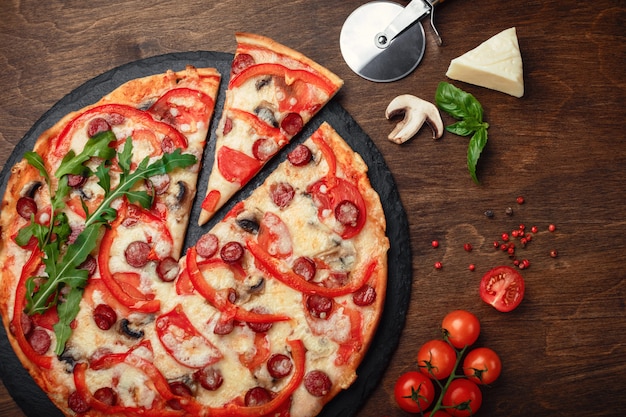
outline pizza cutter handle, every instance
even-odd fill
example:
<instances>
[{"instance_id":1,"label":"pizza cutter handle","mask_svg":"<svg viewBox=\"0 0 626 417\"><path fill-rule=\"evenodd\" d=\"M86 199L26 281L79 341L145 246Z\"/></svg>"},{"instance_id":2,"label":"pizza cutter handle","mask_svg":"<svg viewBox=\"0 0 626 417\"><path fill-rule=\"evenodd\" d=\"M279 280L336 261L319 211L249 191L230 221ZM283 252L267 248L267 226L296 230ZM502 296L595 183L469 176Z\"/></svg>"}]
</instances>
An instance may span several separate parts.
<instances>
[{"instance_id":1,"label":"pizza cutter handle","mask_svg":"<svg viewBox=\"0 0 626 417\"><path fill-rule=\"evenodd\" d=\"M386 48L392 40L417 21L430 14L431 18L431 25L437 37L438 44L441 45L441 39L435 27L433 18L434 14L434 6L439 3L445 0L412 0L394 19L383 31L376 35L375 41L377 46L382 49Z\"/></svg>"}]
</instances>

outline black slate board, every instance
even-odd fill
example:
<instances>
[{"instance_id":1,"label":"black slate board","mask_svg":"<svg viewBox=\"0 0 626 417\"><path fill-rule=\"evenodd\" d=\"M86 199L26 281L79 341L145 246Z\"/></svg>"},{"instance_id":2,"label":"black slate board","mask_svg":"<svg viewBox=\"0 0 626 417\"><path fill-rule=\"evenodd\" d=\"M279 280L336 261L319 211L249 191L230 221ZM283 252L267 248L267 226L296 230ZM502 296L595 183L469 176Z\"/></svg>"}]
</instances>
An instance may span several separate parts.
<instances>
[{"instance_id":1,"label":"black slate board","mask_svg":"<svg viewBox=\"0 0 626 417\"><path fill-rule=\"evenodd\" d=\"M373 186L380 196L387 221L387 234L390 240L388 286L384 312L377 332L368 353L357 371L359 377L350 388L342 392L325 407L319 417L345 417L353 416L378 384L398 343L405 321L405 317L409 302L412 279L412 269L408 221L392 176L381 154L372 141L345 109L333 100L318 113L298 136L278 155L267 165L265 170L236 195L209 223L201 227L196 224L202 198L197 198L192 212L190 225L186 238L186 247L194 242L227 212L236 202L250 194L285 156L290 149L307 138L326 120L364 160L369 168L368 175ZM116 68L88 81L63 98L41 117L17 145L0 174L0 195L4 195L7 180L12 166L22 158L25 152L32 149L38 136L70 111L74 111L95 102L121 84L131 79L172 70L182 70L187 64L199 67L215 67L223 76L211 130L211 136L207 143L204 158L204 166L199 180L198 195L203 196L213 159L215 147L214 130L220 117L233 54L217 52L197 51L162 55L136 61ZM28 417L62 417L62 413L55 407L22 366L10 346L4 327L0 325L0 377L11 395Z\"/></svg>"}]
</instances>

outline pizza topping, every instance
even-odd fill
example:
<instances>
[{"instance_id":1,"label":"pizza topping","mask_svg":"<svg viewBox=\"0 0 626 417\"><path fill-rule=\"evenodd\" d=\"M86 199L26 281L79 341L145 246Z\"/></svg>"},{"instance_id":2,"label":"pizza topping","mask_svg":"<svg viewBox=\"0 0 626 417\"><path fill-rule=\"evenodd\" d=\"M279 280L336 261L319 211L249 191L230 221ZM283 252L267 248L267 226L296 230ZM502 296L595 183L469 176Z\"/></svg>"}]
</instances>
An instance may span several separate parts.
<instances>
[{"instance_id":1,"label":"pizza topping","mask_svg":"<svg viewBox=\"0 0 626 417\"><path fill-rule=\"evenodd\" d=\"M237 218L236 220L236 224L245 231L252 234L257 234L259 230L260 226L258 222L254 219L246 218Z\"/></svg>"},{"instance_id":2,"label":"pizza topping","mask_svg":"<svg viewBox=\"0 0 626 417\"><path fill-rule=\"evenodd\" d=\"M292 269L295 273L303 278L307 281L311 281L314 277L316 273L316 266L315 262L311 259L307 257L298 257L294 262Z\"/></svg>"},{"instance_id":3,"label":"pizza topping","mask_svg":"<svg viewBox=\"0 0 626 417\"><path fill-rule=\"evenodd\" d=\"M307 297L306 302L307 308L309 312L313 317L322 319L326 319L331 311L334 303L332 298L331 298L315 294Z\"/></svg>"},{"instance_id":4,"label":"pizza topping","mask_svg":"<svg viewBox=\"0 0 626 417\"><path fill-rule=\"evenodd\" d=\"M252 150L254 157L260 161L264 162L268 160L276 153L278 149L278 145L274 140L265 138L260 138L253 143Z\"/></svg>"},{"instance_id":5,"label":"pizza topping","mask_svg":"<svg viewBox=\"0 0 626 417\"><path fill-rule=\"evenodd\" d=\"M101 387L94 392L94 398L98 401L108 406L113 406L117 404L118 400L118 396L116 392L110 387Z\"/></svg>"},{"instance_id":6,"label":"pizza topping","mask_svg":"<svg viewBox=\"0 0 626 417\"><path fill-rule=\"evenodd\" d=\"M80 187L86 183L87 177L83 175L79 175L69 174L67 175L68 181L68 185L71 187L75 188Z\"/></svg>"},{"instance_id":7,"label":"pizza topping","mask_svg":"<svg viewBox=\"0 0 626 417\"><path fill-rule=\"evenodd\" d=\"M210 391L216 391L222 385L224 380L222 374L220 370L212 366L206 366L196 371L193 375L195 380L198 381L203 388Z\"/></svg>"},{"instance_id":8,"label":"pizza topping","mask_svg":"<svg viewBox=\"0 0 626 417\"><path fill-rule=\"evenodd\" d=\"M252 388L246 392L245 396L244 401L245 406L250 407L259 406L267 403L271 401L272 397L270 392L266 389L262 387L257 386Z\"/></svg>"},{"instance_id":9,"label":"pizza topping","mask_svg":"<svg viewBox=\"0 0 626 417\"><path fill-rule=\"evenodd\" d=\"M33 198L29 197L20 197L16 204L16 208L17 212L21 217L25 219L30 220L32 216L36 214L38 209L37 204Z\"/></svg>"},{"instance_id":10,"label":"pizza topping","mask_svg":"<svg viewBox=\"0 0 626 417\"><path fill-rule=\"evenodd\" d=\"M218 237L214 234L210 233L206 233L200 237L196 243L195 247L198 255L206 258L210 258L217 252L219 245L219 241Z\"/></svg>"},{"instance_id":11,"label":"pizza topping","mask_svg":"<svg viewBox=\"0 0 626 417\"><path fill-rule=\"evenodd\" d=\"M268 332L271 328L273 324L272 322L246 322L247 326L256 333L264 333ZM250 310L253 313L264 315L270 313L265 307L259 306L260 307L255 307Z\"/></svg>"},{"instance_id":12,"label":"pizza topping","mask_svg":"<svg viewBox=\"0 0 626 417\"><path fill-rule=\"evenodd\" d=\"M310 394L317 397L321 397L329 393L332 386L332 383L329 376L324 372L320 370L312 370L305 375L304 379L304 383L305 387Z\"/></svg>"},{"instance_id":13,"label":"pizza topping","mask_svg":"<svg viewBox=\"0 0 626 417\"><path fill-rule=\"evenodd\" d=\"M169 383L169 387L171 392L175 395L181 397L190 397L193 395L192 391L188 385L181 381L175 381ZM172 398L167 401L167 403L172 409L177 410L183 410L183 405L179 398Z\"/></svg>"},{"instance_id":14,"label":"pizza topping","mask_svg":"<svg viewBox=\"0 0 626 417\"><path fill-rule=\"evenodd\" d=\"M217 162L219 171L226 180L230 182L237 182L240 184L245 184L257 173L261 166L261 162L257 159L247 155L240 151L224 146L217 151Z\"/></svg>"},{"instance_id":15,"label":"pizza topping","mask_svg":"<svg viewBox=\"0 0 626 417\"><path fill-rule=\"evenodd\" d=\"M353 294L353 302L358 306L367 306L373 304L377 297L376 290L370 285L366 284L358 290Z\"/></svg>"},{"instance_id":16,"label":"pizza topping","mask_svg":"<svg viewBox=\"0 0 626 417\"><path fill-rule=\"evenodd\" d=\"M338 221L342 224L346 226L353 227L357 227L359 215L360 213L358 208L352 201L344 200L335 206L335 216Z\"/></svg>"},{"instance_id":17,"label":"pizza topping","mask_svg":"<svg viewBox=\"0 0 626 417\"><path fill-rule=\"evenodd\" d=\"M271 104L264 102L259 105L254 109L254 113L258 116L259 119L263 121L268 125L275 128L278 127L278 122L274 115L274 111L272 108Z\"/></svg>"},{"instance_id":18,"label":"pizza topping","mask_svg":"<svg viewBox=\"0 0 626 417\"><path fill-rule=\"evenodd\" d=\"M280 182L276 183L272 183L269 190L272 201L280 208L285 208L291 202L295 195L295 191L293 187L289 184L285 182Z\"/></svg>"},{"instance_id":19,"label":"pizza topping","mask_svg":"<svg viewBox=\"0 0 626 417\"><path fill-rule=\"evenodd\" d=\"M232 333L234 329L235 324L234 319L229 319L227 320L218 320L215 324L213 331L214 334L219 335L226 335Z\"/></svg>"},{"instance_id":20,"label":"pizza topping","mask_svg":"<svg viewBox=\"0 0 626 417\"><path fill-rule=\"evenodd\" d=\"M293 136L302 130L304 122L300 114L292 112L287 114L282 120L280 124L281 129L289 136Z\"/></svg>"},{"instance_id":21,"label":"pizza topping","mask_svg":"<svg viewBox=\"0 0 626 417\"><path fill-rule=\"evenodd\" d=\"M271 212L266 212L261 220L260 227L257 239L258 243L266 249L270 255L281 258L288 258L292 253L293 248L291 236L288 227L279 216Z\"/></svg>"},{"instance_id":22,"label":"pizza topping","mask_svg":"<svg viewBox=\"0 0 626 417\"><path fill-rule=\"evenodd\" d=\"M230 264L238 262L243 256L244 252L244 248L240 243L235 241L232 241L225 244L220 251L220 256L223 261Z\"/></svg>"},{"instance_id":23,"label":"pizza topping","mask_svg":"<svg viewBox=\"0 0 626 417\"><path fill-rule=\"evenodd\" d=\"M156 271L158 276L162 281L166 282L170 282L174 281L177 277L180 269L178 262L173 257L167 257L158 262Z\"/></svg>"},{"instance_id":24,"label":"pizza topping","mask_svg":"<svg viewBox=\"0 0 626 417\"><path fill-rule=\"evenodd\" d=\"M90 408L89 402L76 390L69 395L68 400L68 407L76 413L83 413L87 412Z\"/></svg>"},{"instance_id":25,"label":"pizza topping","mask_svg":"<svg viewBox=\"0 0 626 417\"><path fill-rule=\"evenodd\" d=\"M303 166L307 164L311 161L312 157L312 153L310 149L306 145L302 144L298 144L292 151L288 153L288 159L292 165L297 166Z\"/></svg>"},{"instance_id":26,"label":"pizza topping","mask_svg":"<svg viewBox=\"0 0 626 417\"><path fill-rule=\"evenodd\" d=\"M115 324L117 320L117 315L115 311L109 306L105 304L100 304L94 309L93 318L98 328L103 330L107 330L111 328Z\"/></svg>"},{"instance_id":27,"label":"pizza topping","mask_svg":"<svg viewBox=\"0 0 626 417\"><path fill-rule=\"evenodd\" d=\"M92 276L96 271L98 266L96 260L92 255L88 255L86 259L76 268L81 269L82 269L87 271L89 276Z\"/></svg>"},{"instance_id":28,"label":"pizza topping","mask_svg":"<svg viewBox=\"0 0 626 417\"><path fill-rule=\"evenodd\" d=\"M149 244L145 242L141 241L132 241L127 247L124 253L124 255L128 264L136 268L142 268L148 263L151 252L151 248Z\"/></svg>"},{"instance_id":29,"label":"pizza topping","mask_svg":"<svg viewBox=\"0 0 626 417\"><path fill-rule=\"evenodd\" d=\"M160 316L156 320L156 328L157 334L163 346L174 359L181 364L193 368L201 368L219 361L223 357L217 348L196 329L185 314L181 305L177 305L172 311Z\"/></svg>"},{"instance_id":30,"label":"pizza topping","mask_svg":"<svg viewBox=\"0 0 626 417\"><path fill-rule=\"evenodd\" d=\"M89 121L87 128L87 134L90 138L101 132L109 131L111 128L110 124L104 118L100 117L96 117Z\"/></svg>"},{"instance_id":31,"label":"pizza topping","mask_svg":"<svg viewBox=\"0 0 626 417\"><path fill-rule=\"evenodd\" d=\"M279 353L272 355L267 362L267 368L269 373L271 377L275 379L279 379L283 378L287 376L292 372L293 368L293 363L289 357L289 356Z\"/></svg>"},{"instance_id":32,"label":"pizza topping","mask_svg":"<svg viewBox=\"0 0 626 417\"><path fill-rule=\"evenodd\" d=\"M144 337L144 331L142 330L136 330L130 327L130 322L128 319L124 318L120 321L120 328L121 332L132 339L140 339Z\"/></svg>"},{"instance_id":33,"label":"pizza topping","mask_svg":"<svg viewBox=\"0 0 626 417\"><path fill-rule=\"evenodd\" d=\"M238 53L235 57L232 63L231 68L231 77L238 74L245 69L255 64L255 60L250 54L242 53Z\"/></svg>"},{"instance_id":34,"label":"pizza topping","mask_svg":"<svg viewBox=\"0 0 626 417\"><path fill-rule=\"evenodd\" d=\"M32 347L35 352L40 355L44 355L50 347L51 343L51 338L47 331L40 327L36 327L28 334L27 339L29 343Z\"/></svg>"},{"instance_id":35,"label":"pizza topping","mask_svg":"<svg viewBox=\"0 0 626 417\"><path fill-rule=\"evenodd\" d=\"M213 100L207 95L200 91L188 88L174 88L163 95L147 110L158 120L160 120L174 127L179 131L185 133L195 133L199 128L198 124L203 123L207 113L207 109L212 109L214 105Z\"/></svg>"}]
</instances>

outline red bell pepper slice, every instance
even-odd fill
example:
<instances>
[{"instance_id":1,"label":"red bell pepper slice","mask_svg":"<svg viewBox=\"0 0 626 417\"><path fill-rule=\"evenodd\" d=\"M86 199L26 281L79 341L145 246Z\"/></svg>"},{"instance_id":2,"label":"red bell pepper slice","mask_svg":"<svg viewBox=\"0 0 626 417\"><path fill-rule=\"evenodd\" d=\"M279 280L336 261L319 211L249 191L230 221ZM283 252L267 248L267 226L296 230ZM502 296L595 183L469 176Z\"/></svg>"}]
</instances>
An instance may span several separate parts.
<instances>
[{"instance_id":1,"label":"red bell pepper slice","mask_svg":"<svg viewBox=\"0 0 626 417\"><path fill-rule=\"evenodd\" d=\"M228 293L224 291L218 291L209 284L204 278L196 260L197 254L195 247L190 247L187 252L186 259L187 272L195 288L212 306L236 320L244 322L267 323L279 321L286 321L291 319L287 316L274 314L269 314L257 313L246 310L232 303L228 298ZM213 267L231 267L220 260L214 260L213 263L207 264Z\"/></svg>"},{"instance_id":2,"label":"red bell pepper slice","mask_svg":"<svg viewBox=\"0 0 626 417\"><path fill-rule=\"evenodd\" d=\"M209 212L214 212L221 198L221 193L217 190L210 190L207 194L201 205L202 209Z\"/></svg>"},{"instance_id":3,"label":"red bell pepper slice","mask_svg":"<svg viewBox=\"0 0 626 417\"><path fill-rule=\"evenodd\" d=\"M68 152L71 141L67 137L72 135L86 123L91 119L99 115L119 115L124 117L133 119L135 126L143 126L149 130L170 138L176 148L187 148L187 140L181 133L171 126L165 123L154 120L150 114L146 112L127 105L119 104L106 104L90 108L73 118L57 136L52 140L51 147L53 154L60 158L64 157Z\"/></svg>"},{"instance_id":4,"label":"red bell pepper slice","mask_svg":"<svg viewBox=\"0 0 626 417\"><path fill-rule=\"evenodd\" d=\"M277 144L286 143L289 139L282 133L280 129L269 125L260 119L257 115L238 109L230 109L229 112L234 118L251 126L256 131L259 136L273 139Z\"/></svg>"},{"instance_id":5,"label":"red bell pepper slice","mask_svg":"<svg viewBox=\"0 0 626 417\"><path fill-rule=\"evenodd\" d=\"M353 293L359 289L368 282L377 265L377 261L372 261L359 276L354 277L348 284L340 287L324 287L315 283L307 281L297 274L278 259L273 257L259 244L252 240L246 242L248 250L253 255L258 266L276 279L288 286L307 295L312 295L316 294L332 298Z\"/></svg>"},{"instance_id":6,"label":"red bell pepper slice","mask_svg":"<svg viewBox=\"0 0 626 417\"><path fill-rule=\"evenodd\" d=\"M102 239L100 250L98 256L98 264L101 278L112 295L121 303L133 310L148 313L152 313L160 310L160 301L148 295L138 292L129 293L120 282L115 278L121 278L123 283L124 278L135 278L133 272L112 274L109 268L109 262L111 249L114 241L117 235L117 230L121 223L126 217L129 205L125 202L119 210L117 218L106 231Z\"/></svg>"},{"instance_id":7,"label":"red bell pepper slice","mask_svg":"<svg viewBox=\"0 0 626 417\"><path fill-rule=\"evenodd\" d=\"M328 96L332 96L337 90L336 86L329 80L320 74L313 72L313 70L297 69L292 69L288 68L283 65L275 63L264 63L247 67L232 78L229 83L229 89L237 88L251 78L258 76L265 76L269 75L283 78L291 80L299 80L308 84L314 85L324 91Z\"/></svg>"},{"instance_id":8,"label":"red bell pepper slice","mask_svg":"<svg viewBox=\"0 0 626 417\"><path fill-rule=\"evenodd\" d=\"M41 355L35 352L22 330L21 320L22 314L25 308L26 292L26 281L35 274L42 261L43 253L35 245L29 258L22 269L19 281L17 286L12 320L11 325L15 337L22 351L31 362L44 369L50 369L52 365L52 357Z\"/></svg>"},{"instance_id":9,"label":"red bell pepper slice","mask_svg":"<svg viewBox=\"0 0 626 417\"><path fill-rule=\"evenodd\" d=\"M181 305L179 303L174 309L156 319L156 332L161 343L170 356L182 365L192 368L200 368L214 363L218 361L223 357L220 351L196 329L185 314Z\"/></svg>"},{"instance_id":10,"label":"red bell pepper slice","mask_svg":"<svg viewBox=\"0 0 626 417\"><path fill-rule=\"evenodd\" d=\"M256 417L269 415L279 409L285 402L289 401L293 393L301 384L303 380L305 371L305 358L306 350L301 340L288 340L287 342L291 348L291 353L294 364L294 371L292 377L283 390L270 401L262 405L249 407L230 403L221 408L207 408L207 415L214 417Z\"/></svg>"}]
</instances>

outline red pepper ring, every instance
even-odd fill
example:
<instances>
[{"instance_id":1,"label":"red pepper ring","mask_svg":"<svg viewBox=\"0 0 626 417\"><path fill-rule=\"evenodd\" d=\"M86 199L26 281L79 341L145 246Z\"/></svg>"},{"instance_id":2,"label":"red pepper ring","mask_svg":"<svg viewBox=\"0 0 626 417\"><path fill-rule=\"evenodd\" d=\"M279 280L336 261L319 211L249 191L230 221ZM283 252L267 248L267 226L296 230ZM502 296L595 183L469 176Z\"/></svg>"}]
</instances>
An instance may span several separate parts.
<instances>
[{"instance_id":1,"label":"red pepper ring","mask_svg":"<svg viewBox=\"0 0 626 417\"><path fill-rule=\"evenodd\" d=\"M115 278L114 274L111 273L109 266L110 253L113 242L117 235L117 229L125 217L128 205L124 203L118 212L117 218L106 231L102 239L100 250L98 256L98 265L101 278L105 285L114 297L121 303L133 310L148 313L157 312L160 308L160 301L157 299L147 299L142 300L132 296L125 291Z\"/></svg>"},{"instance_id":2,"label":"red pepper ring","mask_svg":"<svg viewBox=\"0 0 626 417\"><path fill-rule=\"evenodd\" d=\"M240 120L249 125L256 131L259 136L273 139L279 145L283 142L288 142L289 140L281 131L280 129L271 126L264 122L256 115L249 112L237 109L230 109L229 112L233 115L235 119Z\"/></svg>"},{"instance_id":3,"label":"red pepper ring","mask_svg":"<svg viewBox=\"0 0 626 417\"><path fill-rule=\"evenodd\" d=\"M301 340L288 340L287 342L291 348L291 354L294 364L294 372L292 377L283 390L270 401L262 405L247 407L231 403L226 405L222 408L208 408L208 415L212 417L231 417L235 416L240 417L257 417L271 414L287 401L289 400L293 393L300 385L304 379L305 367L305 358L306 350Z\"/></svg>"},{"instance_id":4,"label":"red pepper ring","mask_svg":"<svg viewBox=\"0 0 626 417\"><path fill-rule=\"evenodd\" d=\"M22 351L32 362L38 366L46 369L50 369L52 365L52 357L40 355L36 352L26 338L22 328L21 319L25 307L26 291L26 282L37 270L42 261L43 253L35 245L28 260L25 264L22 270L16 292L13 315L11 326L15 337Z\"/></svg>"},{"instance_id":5,"label":"red pepper ring","mask_svg":"<svg viewBox=\"0 0 626 417\"><path fill-rule=\"evenodd\" d=\"M336 90L336 86L329 80L325 77L309 70L299 69L291 69L276 63L265 63L249 66L237 74L229 81L229 89L239 87L249 79L261 75L266 76L268 75L280 77L287 79L298 80L317 87L323 90L328 96L332 96Z\"/></svg>"},{"instance_id":6,"label":"red pepper ring","mask_svg":"<svg viewBox=\"0 0 626 417\"><path fill-rule=\"evenodd\" d=\"M106 104L91 108L79 114L70 121L60 133L59 135L54 138L51 144L51 148L54 155L58 157L63 157L67 152L71 141L67 140L65 136L73 134L74 130L82 123L88 120L98 114L118 114L128 118L132 118L147 127L151 130L162 134L173 140L175 148L187 148L187 141L185 137L173 127L166 123L155 120L150 114L146 112L127 105L119 104Z\"/></svg>"},{"instance_id":7,"label":"red pepper ring","mask_svg":"<svg viewBox=\"0 0 626 417\"><path fill-rule=\"evenodd\" d=\"M220 311L226 313L236 320L244 322L267 323L290 320L290 317L282 315L257 313L240 308L228 300L227 295L217 290L207 283L200 270L196 259L197 253L195 246L188 249L186 257L186 265L190 280L197 291L214 307ZM217 263L215 265L222 265Z\"/></svg>"},{"instance_id":8,"label":"red pepper ring","mask_svg":"<svg viewBox=\"0 0 626 417\"><path fill-rule=\"evenodd\" d=\"M249 240L247 243L247 248L254 257L260 267L276 279L288 286L307 295L320 295L332 298L354 293L369 281L377 265L376 259L370 263L362 274L351 280L347 285L339 287L325 287L305 280L289 268L285 268L280 260L273 257L255 241Z\"/></svg>"}]
</instances>

